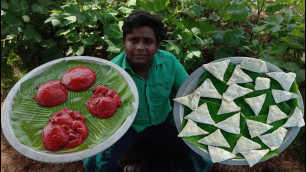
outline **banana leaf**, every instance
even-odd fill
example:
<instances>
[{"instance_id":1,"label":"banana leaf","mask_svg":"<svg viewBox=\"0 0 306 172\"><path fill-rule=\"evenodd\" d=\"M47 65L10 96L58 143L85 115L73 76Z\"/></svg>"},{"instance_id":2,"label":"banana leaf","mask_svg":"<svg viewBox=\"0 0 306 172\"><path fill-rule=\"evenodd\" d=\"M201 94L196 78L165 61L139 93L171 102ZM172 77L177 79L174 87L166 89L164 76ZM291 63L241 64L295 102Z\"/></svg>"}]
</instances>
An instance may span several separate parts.
<instances>
[{"instance_id":1,"label":"banana leaf","mask_svg":"<svg viewBox=\"0 0 306 172\"><path fill-rule=\"evenodd\" d=\"M241 108L240 127L241 131L240 134L234 134L226 132L222 130L221 131L223 135L229 144L231 148L227 148L219 147L231 153L239 137L243 136L251 140L260 144L262 149L268 149L269 147L264 144L258 137L252 138L249 133L248 128L246 125L246 119L250 119L264 123L266 123L267 117L269 110L269 106L273 105L277 105L281 110L289 116L294 109L299 106L298 99L293 99L283 102L276 104L273 98L272 94L271 89L278 89L282 90L281 85L275 80L270 78L271 80L269 89L265 90L254 91L242 97L235 99L234 102ZM217 78L207 71L205 71L199 81L198 86L199 86L208 78L212 81L218 92L222 95L226 91L228 87L227 82L230 78L234 70L235 66L234 64L230 63L225 73L223 82L217 79ZM200 98L199 106L204 103L207 103L208 109L213 120L217 123L224 120L237 113L238 112L227 113L229 114L216 115L221 105L221 99L204 98ZM256 116L250 106L245 102L245 98L254 97L266 93L266 98L262 108L258 116ZM251 83L239 84L238 85L254 90L255 86L254 84L257 77L264 77L268 78L267 76L257 73L249 71L243 69L244 72L252 78L254 82ZM208 150L208 146L197 142L205 136L201 136L182 137L184 140L205 150ZM274 127L262 134L271 133L277 129L285 123L288 119L284 119L268 124ZM199 127L206 131L210 134L219 128L207 124L197 123ZM270 152L263 157L263 159L267 159L271 157L275 156L279 154L279 150L270 151ZM292 92L298 94L298 86L295 80L290 90ZM191 113L191 109L185 106L184 107L184 116L185 116ZM180 131L186 126L187 120L183 118L182 125ZM241 159L245 159L241 154L237 154L235 158Z\"/></svg>"},{"instance_id":2,"label":"banana leaf","mask_svg":"<svg viewBox=\"0 0 306 172\"><path fill-rule=\"evenodd\" d=\"M86 124L89 129L89 134L85 141L80 145L74 148L67 149L63 148L54 152L62 153L67 152L80 151L97 146L110 137L119 129L126 119L131 113L133 109L134 96L126 81L113 69L108 66L104 66L95 64L77 61L67 61L63 60L45 71L23 82L20 87L20 91L16 95L12 107L12 113L11 118L13 131L16 138L25 145L39 151L49 151L44 148L41 137L42 131L44 127L48 122L49 117L60 110L66 107L71 110L80 112L86 119ZM96 81L89 89L78 92L68 91L68 100L63 104L53 107L46 107L39 105L33 97L35 97L37 91L37 87L48 81L56 80L60 80L65 72L71 68L77 66L84 66L92 68L96 74ZM121 96L122 106L118 108L115 114L111 117L105 119L101 119L90 114L86 107L86 102L92 95L93 88L99 85L104 85L116 91Z\"/></svg>"}]
</instances>

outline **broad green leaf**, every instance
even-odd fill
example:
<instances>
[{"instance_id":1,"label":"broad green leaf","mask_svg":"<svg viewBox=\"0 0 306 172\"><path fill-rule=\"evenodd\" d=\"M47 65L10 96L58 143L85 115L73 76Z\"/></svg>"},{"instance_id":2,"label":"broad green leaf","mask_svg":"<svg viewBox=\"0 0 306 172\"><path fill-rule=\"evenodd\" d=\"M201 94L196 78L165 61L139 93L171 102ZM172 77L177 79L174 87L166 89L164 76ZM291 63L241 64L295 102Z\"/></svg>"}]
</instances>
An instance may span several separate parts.
<instances>
[{"instance_id":1,"label":"broad green leaf","mask_svg":"<svg viewBox=\"0 0 306 172\"><path fill-rule=\"evenodd\" d=\"M67 24L75 23L77 21L77 17L75 16L70 16L63 18L65 19L69 22Z\"/></svg>"},{"instance_id":2,"label":"broad green leaf","mask_svg":"<svg viewBox=\"0 0 306 172\"><path fill-rule=\"evenodd\" d=\"M78 49L75 54L78 56L82 55L84 52L84 46L79 46Z\"/></svg>"},{"instance_id":3,"label":"broad green leaf","mask_svg":"<svg viewBox=\"0 0 306 172\"><path fill-rule=\"evenodd\" d=\"M298 71L300 69L298 65L296 63L290 62L288 62L284 64L280 67L283 68L288 71L295 72L293 71Z\"/></svg>"},{"instance_id":4,"label":"broad green leaf","mask_svg":"<svg viewBox=\"0 0 306 172\"><path fill-rule=\"evenodd\" d=\"M195 26L197 22L196 19L189 17L187 18L183 18L182 21L181 21L184 26L184 28L186 28L190 30Z\"/></svg>"},{"instance_id":5,"label":"broad green leaf","mask_svg":"<svg viewBox=\"0 0 306 172\"><path fill-rule=\"evenodd\" d=\"M279 41L275 39L271 41L268 44L268 46L272 46L265 49L264 48L264 52L269 54L273 54L277 57L284 56L287 50L286 44L282 43Z\"/></svg>"},{"instance_id":6,"label":"broad green leaf","mask_svg":"<svg viewBox=\"0 0 306 172\"><path fill-rule=\"evenodd\" d=\"M275 4L267 6L266 10L265 11L265 12L270 13L274 13L278 11L282 10L284 5L282 4Z\"/></svg>"},{"instance_id":7,"label":"broad green leaf","mask_svg":"<svg viewBox=\"0 0 306 172\"><path fill-rule=\"evenodd\" d=\"M235 29L231 31L226 31L226 33L224 35L224 43L227 43L233 46L234 47L238 47L240 44L241 40L245 38L243 34L243 31L238 29Z\"/></svg>"},{"instance_id":8,"label":"broad green leaf","mask_svg":"<svg viewBox=\"0 0 306 172\"><path fill-rule=\"evenodd\" d=\"M198 35L202 33L201 32L199 28L195 27L194 26L191 30L194 35Z\"/></svg>"},{"instance_id":9,"label":"broad green leaf","mask_svg":"<svg viewBox=\"0 0 306 172\"><path fill-rule=\"evenodd\" d=\"M304 49L305 45L305 41L304 37L302 40L301 37L297 37L292 35L287 35L287 37L283 37L279 40L284 41L288 44L288 46L291 48L300 49Z\"/></svg>"},{"instance_id":10,"label":"broad green leaf","mask_svg":"<svg viewBox=\"0 0 306 172\"><path fill-rule=\"evenodd\" d=\"M145 11L149 11L158 12L166 10L169 3L169 0L155 0L151 2L152 1L143 0L139 0L138 3L140 4L140 8Z\"/></svg>"},{"instance_id":11,"label":"broad green leaf","mask_svg":"<svg viewBox=\"0 0 306 172\"><path fill-rule=\"evenodd\" d=\"M205 47L209 47L209 46L214 44L214 40L213 42L212 38L206 38L208 39L203 39L203 42Z\"/></svg>"},{"instance_id":12,"label":"broad green leaf","mask_svg":"<svg viewBox=\"0 0 306 172\"><path fill-rule=\"evenodd\" d=\"M79 13L75 14L75 15L77 19L78 23L85 23L86 19L86 16L82 14Z\"/></svg>"},{"instance_id":13,"label":"broad green leaf","mask_svg":"<svg viewBox=\"0 0 306 172\"><path fill-rule=\"evenodd\" d=\"M187 57L188 58L192 59L194 57L192 56L200 57L201 55L201 51L197 50L193 50L195 51L189 51Z\"/></svg>"},{"instance_id":14,"label":"broad green leaf","mask_svg":"<svg viewBox=\"0 0 306 172\"><path fill-rule=\"evenodd\" d=\"M120 51L121 53L122 43L118 45L119 44L114 44L111 40L107 39L108 40L104 40L107 42L108 46L108 47L106 51L113 53L120 53Z\"/></svg>"},{"instance_id":15,"label":"broad green leaf","mask_svg":"<svg viewBox=\"0 0 306 172\"><path fill-rule=\"evenodd\" d=\"M117 39L121 39L122 37L122 33L118 25L116 24L107 24L109 25L105 25L104 28L104 34L107 35L112 38Z\"/></svg>"},{"instance_id":16,"label":"broad green leaf","mask_svg":"<svg viewBox=\"0 0 306 172\"><path fill-rule=\"evenodd\" d=\"M133 10L132 8L129 8L122 6L117 10L119 10L125 13L126 14L126 18L129 14L131 14Z\"/></svg>"},{"instance_id":17,"label":"broad green leaf","mask_svg":"<svg viewBox=\"0 0 306 172\"><path fill-rule=\"evenodd\" d=\"M283 10L284 14L286 14L288 16L294 16L294 12L293 9L289 8L285 6L284 8L283 6Z\"/></svg>"},{"instance_id":18,"label":"broad green leaf","mask_svg":"<svg viewBox=\"0 0 306 172\"><path fill-rule=\"evenodd\" d=\"M183 29L188 28L182 23L182 19L175 19L173 22L173 24L175 24L177 28L174 30L174 32L180 30L178 29L185 30Z\"/></svg>"},{"instance_id":19,"label":"broad green leaf","mask_svg":"<svg viewBox=\"0 0 306 172\"><path fill-rule=\"evenodd\" d=\"M12 0L8 5L9 9L13 11L14 12L18 13L25 10L29 7L28 2L24 0Z\"/></svg>"},{"instance_id":20,"label":"broad green leaf","mask_svg":"<svg viewBox=\"0 0 306 172\"><path fill-rule=\"evenodd\" d=\"M209 32L217 30L216 29L216 25L207 23L207 22L204 21L202 22L197 26L200 30L202 33L206 33Z\"/></svg>"},{"instance_id":21,"label":"broad green leaf","mask_svg":"<svg viewBox=\"0 0 306 172\"><path fill-rule=\"evenodd\" d=\"M211 8L213 9L211 10L217 10L223 7L225 7L229 5L230 3L230 1L228 0L204 0L205 4Z\"/></svg>"},{"instance_id":22,"label":"broad green leaf","mask_svg":"<svg viewBox=\"0 0 306 172\"><path fill-rule=\"evenodd\" d=\"M217 31L213 32L214 34L212 36L213 41L216 43L223 43L224 36L226 32L224 31Z\"/></svg>"},{"instance_id":23,"label":"broad green leaf","mask_svg":"<svg viewBox=\"0 0 306 172\"><path fill-rule=\"evenodd\" d=\"M205 44L204 40L200 37L196 35L194 35L196 39L196 43L201 46L204 46Z\"/></svg>"},{"instance_id":24,"label":"broad green leaf","mask_svg":"<svg viewBox=\"0 0 306 172\"><path fill-rule=\"evenodd\" d=\"M72 55L74 51L73 50L73 46L70 46L67 52L66 51L66 56L68 56Z\"/></svg>"},{"instance_id":25,"label":"broad green leaf","mask_svg":"<svg viewBox=\"0 0 306 172\"><path fill-rule=\"evenodd\" d=\"M286 62L281 59L276 59L278 58L274 55L268 54L269 53L264 53L262 58L261 59L270 63L278 67L282 66L282 65Z\"/></svg>"},{"instance_id":26,"label":"broad green leaf","mask_svg":"<svg viewBox=\"0 0 306 172\"><path fill-rule=\"evenodd\" d=\"M262 25L260 26L256 26L252 28L252 32L254 33L258 33L264 30L266 26L267 25Z\"/></svg>"},{"instance_id":27,"label":"broad green leaf","mask_svg":"<svg viewBox=\"0 0 306 172\"><path fill-rule=\"evenodd\" d=\"M61 23L61 21L57 19L51 19L51 22L54 27L60 25Z\"/></svg>"},{"instance_id":28,"label":"broad green leaf","mask_svg":"<svg viewBox=\"0 0 306 172\"><path fill-rule=\"evenodd\" d=\"M281 30L281 26L279 25L266 25L265 28L266 30L274 33L280 31Z\"/></svg>"},{"instance_id":29,"label":"broad green leaf","mask_svg":"<svg viewBox=\"0 0 306 172\"><path fill-rule=\"evenodd\" d=\"M271 15L273 16L268 16L263 22L265 23L273 26L278 25L282 23L284 19L281 15Z\"/></svg>"},{"instance_id":30,"label":"broad green leaf","mask_svg":"<svg viewBox=\"0 0 306 172\"><path fill-rule=\"evenodd\" d=\"M129 7L132 6L136 5L136 0L128 0L128 5Z\"/></svg>"},{"instance_id":31,"label":"broad green leaf","mask_svg":"<svg viewBox=\"0 0 306 172\"><path fill-rule=\"evenodd\" d=\"M63 148L55 152L67 152L78 151L94 147L106 140L116 132L131 113L133 109L132 101L134 101L134 97L128 85L122 77L115 71L108 66L102 66L83 62L73 61L69 61L67 62L63 60L44 72L28 80L21 84L21 87L14 100L12 107L12 125L15 136L18 140L27 146L39 151L47 151L42 144L41 135L43 128L47 123L50 116L66 106L71 110L80 112L86 119L86 123L89 129L89 134L84 143L77 147L69 149ZM91 68L95 71L97 78L96 82L87 90L79 92L68 91L68 99L64 104L54 107L46 107L38 105L34 99L31 98L35 96L37 89L34 89L47 81L54 80L60 80L63 74L69 69L76 66L86 66ZM122 106L118 108L116 113L111 118L101 119L90 114L85 105L87 101L92 95L92 89L98 85L104 85L113 89L119 93L122 101Z\"/></svg>"},{"instance_id":32,"label":"broad green leaf","mask_svg":"<svg viewBox=\"0 0 306 172\"><path fill-rule=\"evenodd\" d=\"M229 20L233 22L240 21L240 22L246 20L246 19L248 15L248 7L244 6L241 7L235 4L231 4L229 7L227 12L232 15L231 19Z\"/></svg>"},{"instance_id":33,"label":"broad green leaf","mask_svg":"<svg viewBox=\"0 0 306 172\"><path fill-rule=\"evenodd\" d=\"M182 35L182 41L187 44L190 45L191 45L194 39L193 40L193 35L191 31L186 29L187 30L183 31L181 35Z\"/></svg>"},{"instance_id":34,"label":"broad green leaf","mask_svg":"<svg viewBox=\"0 0 306 172\"><path fill-rule=\"evenodd\" d=\"M55 36L60 37L60 36L69 34L71 31L70 29L66 30L63 29L59 30L58 30L55 35Z\"/></svg>"},{"instance_id":35,"label":"broad green leaf","mask_svg":"<svg viewBox=\"0 0 306 172\"><path fill-rule=\"evenodd\" d=\"M67 35L68 40L73 43L80 42L81 40L81 35L75 31L71 32Z\"/></svg>"},{"instance_id":36,"label":"broad green leaf","mask_svg":"<svg viewBox=\"0 0 306 172\"><path fill-rule=\"evenodd\" d=\"M6 36L10 34L17 35L18 33L18 28L10 26L11 25L5 25L3 26L2 24L1 29L1 37L8 37Z\"/></svg>"},{"instance_id":37,"label":"broad green leaf","mask_svg":"<svg viewBox=\"0 0 306 172\"><path fill-rule=\"evenodd\" d=\"M291 35L300 37L305 38L305 32L301 32L300 30L293 30L293 31L289 33Z\"/></svg>"},{"instance_id":38,"label":"broad green leaf","mask_svg":"<svg viewBox=\"0 0 306 172\"><path fill-rule=\"evenodd\" d=\"M87 35L89 36L81 41L86 45L94 45L95 43L95 35L91 34L89 35Z\"/></svg>"},{"instance_id":39,"label":"broad green leaf","mask_svg":"<svg viewBox=\"0 0 306 172\"><path fill-rule=\"evenodd\" d=\"M20 21L20 19L15 16L14 15L10 13L7 13L1 17L1 22L7 23L7 25L11 26L18 27L23 25L22 21Z\"/></svg>"},{"instance_id":40,"label":"broad green leaf","mask_svg":"<svg viewBox=\"0 0 306 172\"><path fill-rule=\"evenodd\" d=\"M197 4L195 4L190 8L194 15L196 16L200 16L201 15L202 7Z\"/></svg>"},{"instance_id":41,"label":"broad green leaf","mask_svg":"<svg viewBox=\"0 0 306 172\"><path fill-rule=\"evenodd\" d=\"M67 13L72 14L76 14L80 13L80 10L75 4L69 3L67 4L66 4L60 7Z\"/></svg>"},{"instance_id":42,"label":"broad green leaf","mask_svg":"<svg viewBox=\"0 0 306 172\"><path fill-rule=\"evenodd\" d=\"M167 44L166 45L166 50L175 52L175 54L180 54L182 50L182 46L181 45L176 42L178 41L172 40L166 40Z\"/></svg>"},{"instance_id":43,"label":"broad green leaf","mask_svg":"<svg viewBox=\"0 0 306 172\"><path fill-rule=\"evenodd\" d=\"M97 19L98 21L95 11L88 10L84 12L84 16L86 17L86 25L87 23L89 27L98 27L96 26L97 24Z\"/></svg>"},{"instance_id":44,"label":"broad green leaf","mask_svg":"<svg viewBox=\"0 0 306 172\"><path fill-rule=\"evenodd\" d=\"M209 16L209 20L212 20L216 22L220 20L222 18L217 14L214 13Z\"/></svg>"},{"instance_id":45,"label":"broad green leaf","mask_svg":"<svg viewBox=\"0 0 306 172\"><path fill-rule=\"evenodd\" d=\"M100 21L105 23L103 24L109 24L104 22L115 21L116 19L116 15L119 13L116 11L105 9L103 7L102 12L101 14L104 19L105 17L105 20Z\"/></svg>"}]
</instances>

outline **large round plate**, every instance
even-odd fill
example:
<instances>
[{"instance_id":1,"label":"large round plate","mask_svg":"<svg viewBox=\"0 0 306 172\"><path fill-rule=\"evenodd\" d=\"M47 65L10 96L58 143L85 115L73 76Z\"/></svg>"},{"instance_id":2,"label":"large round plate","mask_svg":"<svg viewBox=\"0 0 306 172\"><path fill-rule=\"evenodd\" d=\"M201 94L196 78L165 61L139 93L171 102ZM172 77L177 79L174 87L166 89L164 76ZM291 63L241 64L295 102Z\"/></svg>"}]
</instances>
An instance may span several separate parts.
<instances>
[{"instance_id":1,"label":"large round plate","mask_svg":"<svg viewBox=\"0 0 306 172\"><path fill-rule=\"evenodd\" d=\"M106 60L101 59L93 57L83 56L76 56L72 57L68 57L55 60L47 63L36 68L27 74L21 79L16 83L7 96L3 106L1 118L1 124L3 132L5 136L8 141L17 151L26 156L32 159L39 161L51 163L64 163L76 161L81 160L94 155L108 148L122 137L126 132L132 124L137 112L139 101L137 89L135 84L133 80L126 71L125 71L117 65ZM131 114L127 118L122 125L113 135L103 142L96 146L90 149L86 149L78 152L60 153L44 152L35 150L25 145L18 141L13 132L12 125L11 117L13 100L17 92L19 91L21 83L45 71L54 65L58 63L63 60L63 59L67 61L71 60L84 62L96 64L104 66L109 66L117 72L128 84L133 94L135 99L133 103L133 109Z\"/></svg>"},{"instance_id":2,"label":"large round plate","mask_svg":"<svg viewBox=\"0 0 306 172\"><path fill-rule=\"evenodd\" d=\"M181 97L189 94L193 92L197 87L200 79L203 74L204 74L205 70L203 67L200 67L189 76L182 85L178 91L176 97ZM297 135L300 129L299 127L293 127L288 130L283 142L280 146L279 149L279 153L286 149L292 142ZM175 102L174 101L174 106L173 111L175 123L178 131L180 131L181 126L182 124L184 113L184 108L182 104ZM205 150L188 142L184 140L185 143L194 151L200 155L208 159L210 159L210 157L209 153ZM226 160L219 163L230 165L248 165L247 161L244 159L229 159L231 160ZM230 59L230 63L235 64L235 65L240 64L242 60L247 57L228 57L230 58L226 58L214 61L214 62L222 60ZM272 72L282 72L282 70L275 66L267 62L265 62L269 71ZM299 97L298 99L301 110L304 116L304 107L302 97L300 93L299 92ZM262 159L260 162L270 159L271 157L267 159Z\"/></svg>"}]
</instances>

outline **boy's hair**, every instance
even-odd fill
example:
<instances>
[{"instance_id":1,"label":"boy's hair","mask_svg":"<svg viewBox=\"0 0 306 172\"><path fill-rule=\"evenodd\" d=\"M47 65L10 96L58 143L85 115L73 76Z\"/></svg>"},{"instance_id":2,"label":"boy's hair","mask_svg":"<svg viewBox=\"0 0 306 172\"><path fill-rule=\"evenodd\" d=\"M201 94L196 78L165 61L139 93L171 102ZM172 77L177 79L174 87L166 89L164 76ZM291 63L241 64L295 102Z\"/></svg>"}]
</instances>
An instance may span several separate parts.
<instances>
[{"instance_id":1,"label":"boy's hair","mask_svg":"<svg viewBox=\"0 0 306 172\"><path fill-rule=\"evenodd\" d=\"M158 41L162 41L164 38L165 31L164 29L164 25L162 21L162 19L155 15L148 13L144 11L135 11L129 15L124 21L124 23L122 27L123 33L123 37L125 40L126 35L133 32L133 29L144 26L150 27L154 32L156 37L157 42Z\"/></svg>"}]
</instances>

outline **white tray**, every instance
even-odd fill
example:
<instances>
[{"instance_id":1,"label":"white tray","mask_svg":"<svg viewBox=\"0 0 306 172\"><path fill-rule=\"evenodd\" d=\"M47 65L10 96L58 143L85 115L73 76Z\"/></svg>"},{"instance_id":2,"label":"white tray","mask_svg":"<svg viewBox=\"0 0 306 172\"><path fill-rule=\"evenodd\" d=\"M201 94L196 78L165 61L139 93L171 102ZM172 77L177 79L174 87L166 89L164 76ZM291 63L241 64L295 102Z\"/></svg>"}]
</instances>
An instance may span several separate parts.
<instances>
[{"instance_id":1,"label":"white tray","mask_svg":"<svg viewBox=\"0 0 306 172\"><path fill-rule=\"evenodd\" d=\"M178 91L176 97L181 97L187 95L191 93L197 88L199 81L203 74L204 74L205 70L203 67L200 67L189 76L182 85ZM280 146L279 149L279 153L286 149L292 142L294 140L298 133L300 129L299 127L293 127L288 130L283 142ZM184 113L184 109L183 105L177 102L174 102L174 106L173 111L175 123L178 131L180 131L181 126L183 119ZM188 142L184 140L185 143L194 151L200 155L208 159L211 159L209 153L205 150ZM232 159L230 160L226 160L219 163L230 165L248 165L247 161L244 159ZM230 63L236 64L240 64L242 60L247 57L228 57L230 58L226 58L214 61L214 62L223 60L230 59ZM282 70L275 66L267 62L265 62L269 71L272 72L282 72ZM299 91L298 101L304 116L304 107L302 97ZM262 162L265 161L273 157L271 157L267 159L262 159L262 160L258 162Z\"/></svg>"},{"instance_id":2,"label":"white tray","mask_svg":"<svg viewBox=\"0 0 306 172\"><path fill-rule=\"evenodd\" d=\"M126 71L117 65L109 61L98 58L85 56L75 56L73 57L68 57L55 60L42 65L36 68L27 74L21 79L16 83L7 96L4 103L1 116L1 124L3 132L6 138L11 145L15 149L20 153L32 159L43 162L52 163L64 163L78 161L94 155L108 148L122 137L126 132L132 124L137 112L139 101L138 92L135 84L133 80ZM109 66L120 74L128 84L135 98L133 105L133 110L122 125L113 135L103 142L95 147L81 151L68 153L60 153L44 152L35 150L25 145L18 141L13 132L12 127L11 114L13 101L16 94L19 91L21 83L45 71L54 65L62 61L63 59L67 61L71 60L84 62L96 64L104 66Z\"/></svg>"}]
</instances>

